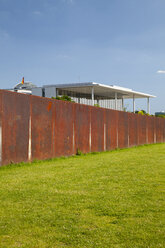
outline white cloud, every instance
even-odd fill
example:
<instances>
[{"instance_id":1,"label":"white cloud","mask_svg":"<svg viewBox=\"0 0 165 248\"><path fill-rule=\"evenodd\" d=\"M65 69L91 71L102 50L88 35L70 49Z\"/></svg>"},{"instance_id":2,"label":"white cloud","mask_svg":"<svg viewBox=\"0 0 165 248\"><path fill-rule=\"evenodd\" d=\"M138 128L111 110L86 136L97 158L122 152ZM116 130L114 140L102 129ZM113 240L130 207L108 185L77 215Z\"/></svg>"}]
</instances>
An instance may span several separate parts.
<instances>
[{"instance_id":1,"label":"white cloud","mask_svg":"<svg viewBox=\"0 0 165 248\"><path fill-rule=\"evenodd\" d=\"M56 58L61 59L70 59L70 56L69 56L65 54L58 54L57 53Z\"/></svg>"},{"instance_id":2,"label":"white cloud","mask_svg":"<svg viewBox=\"0 0 165 248\"><path fill-rule=\"evenodd\" d=\"M33 11L33 14L37 16L41 15L42 13L41 12L36 10L37 11Z\"/></svg>"},{"instance_id":3,"label":"white cloud","mask_svg":"<svg viewBox=\"0 0 165 248\"><path fill-rule=\"evenodd\" d=\"M161 74L165 74L165 70L158 70L157 73Z\"/></svg>"},{"instance_id":4,"label":"white cloud","mask_svg":"<svg viewBox=\"0 0 165 248\"><path fill-rule=\"evenodd\" d=\"M74 2L74 0L61 0L64 2L69 4L73 4Z\"/></svg>"}]
</instances>

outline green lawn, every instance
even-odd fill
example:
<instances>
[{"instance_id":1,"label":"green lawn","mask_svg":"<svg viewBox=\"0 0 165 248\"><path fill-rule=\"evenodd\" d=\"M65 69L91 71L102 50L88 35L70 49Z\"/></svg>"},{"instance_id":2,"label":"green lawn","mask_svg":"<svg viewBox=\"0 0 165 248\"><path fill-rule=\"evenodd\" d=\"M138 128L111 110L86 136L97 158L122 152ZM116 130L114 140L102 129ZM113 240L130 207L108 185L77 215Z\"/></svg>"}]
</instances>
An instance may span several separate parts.
<instances>
[{"instance_id":1,"label":"green lawn","mask_svg":"<svg viewBox=\"0 0 165 248\"><path fill-rule=\"evenodd\" d=\"M68 247L77 248L81 247L104 248L139 248L143 247L150 248L165 247L164 233L165 217L164 212L165 208L164 201L165 144L157 144L102 153L85 155L68 158L55 159L51 161L37 162L31 164L15 165L0 168L0 248L15 248L19 247L38 248L53 248Z\"/></svg>"}]
</instances>

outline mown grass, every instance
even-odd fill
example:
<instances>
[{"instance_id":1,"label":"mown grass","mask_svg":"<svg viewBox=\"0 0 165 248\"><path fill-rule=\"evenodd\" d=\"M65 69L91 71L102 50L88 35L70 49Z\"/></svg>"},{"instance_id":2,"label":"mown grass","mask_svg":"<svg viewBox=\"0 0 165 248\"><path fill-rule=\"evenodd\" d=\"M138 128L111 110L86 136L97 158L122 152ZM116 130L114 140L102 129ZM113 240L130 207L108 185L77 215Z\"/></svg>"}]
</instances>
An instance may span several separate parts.
<instances>
[{"instance_id":1,"label":"mown grass","mask_svg":"<svg viewBox=\"0 0 165 248\"><path fill-rule=\"evenodd\" d=\"M86 155L27 164L7 166L0 169L0 248L14 248L18 247L25 248L54 248L67 247L78 248L83 247L102 248L139 248L143 247L150 248L165 247L164 232L165 217L164 214L164 185L165 151L165 144L157 144L110 152Z\"/></svg>"}]
</instances>

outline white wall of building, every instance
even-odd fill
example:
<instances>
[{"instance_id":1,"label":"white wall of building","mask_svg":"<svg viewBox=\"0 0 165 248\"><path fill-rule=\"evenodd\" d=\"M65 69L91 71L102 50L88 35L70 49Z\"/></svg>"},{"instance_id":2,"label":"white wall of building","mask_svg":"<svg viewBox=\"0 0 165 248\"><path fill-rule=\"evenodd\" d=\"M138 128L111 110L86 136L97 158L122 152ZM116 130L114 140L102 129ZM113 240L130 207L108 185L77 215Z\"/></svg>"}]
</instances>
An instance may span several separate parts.
<instances>
[{"instance_id":1,"label":"white wall of building","mask_svg":"<svg viewBox=\"0 0 165 248\"><path fill-rule=\"evenodd\" d=\"M32 95L41 96L42 96L42 87L38 87L36 88L32 88Z\"/></svg>"},{"instance_id":2,"label":"white wall of building","mask_svg":"<svg viewBox=\"0 0 165 248\"><path fill-rule=\"evenodd\" d=\"M56 87L52 86L50 87L45 87L45 97L51 98L52 97L56 97Z\"/></svg>"}]
</instances>

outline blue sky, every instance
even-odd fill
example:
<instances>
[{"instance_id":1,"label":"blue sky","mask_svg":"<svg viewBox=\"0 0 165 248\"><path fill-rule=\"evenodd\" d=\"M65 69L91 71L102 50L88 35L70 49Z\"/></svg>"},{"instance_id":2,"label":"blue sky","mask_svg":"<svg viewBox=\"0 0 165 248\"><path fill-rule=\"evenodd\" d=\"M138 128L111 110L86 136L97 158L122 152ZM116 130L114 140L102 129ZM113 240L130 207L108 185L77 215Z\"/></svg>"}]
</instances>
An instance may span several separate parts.
<instances>
[{"instance_id":1,"label":"blue sky","mask_svg":"<svg viewBox=\"0 0 165 248\"><path fill-rule=\"evenodd\" d=\"M84 82L92 81L111 85L113 84L130 88L134 90L156 95L157 98L151 100L151 112L165 110L165 16L164 12L165 8L165 0L0 0L0 88L10 88L20 81L24 75L26 81L30 81L40 86L44 84ZM146 101L137 100L137 108L146 107ZM131 108L130 102L127 108Z\"/></svg>"}]
</instances>

